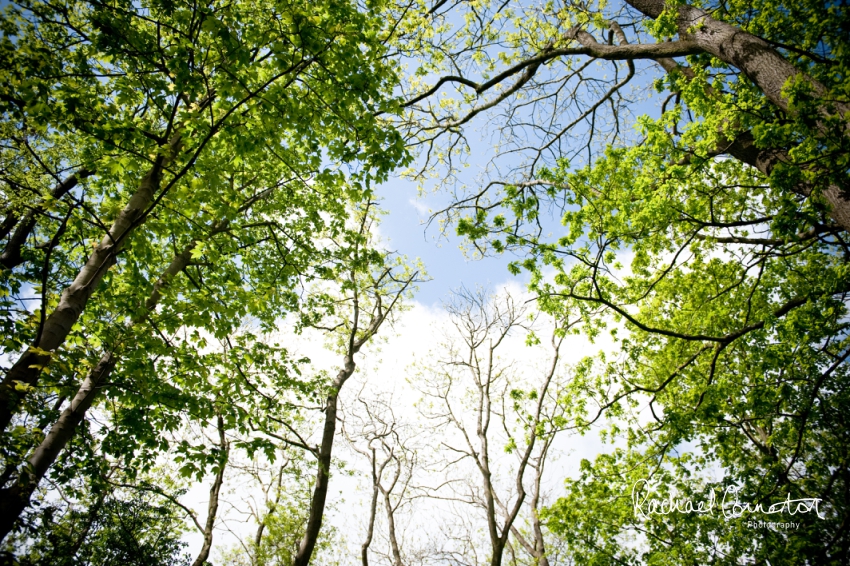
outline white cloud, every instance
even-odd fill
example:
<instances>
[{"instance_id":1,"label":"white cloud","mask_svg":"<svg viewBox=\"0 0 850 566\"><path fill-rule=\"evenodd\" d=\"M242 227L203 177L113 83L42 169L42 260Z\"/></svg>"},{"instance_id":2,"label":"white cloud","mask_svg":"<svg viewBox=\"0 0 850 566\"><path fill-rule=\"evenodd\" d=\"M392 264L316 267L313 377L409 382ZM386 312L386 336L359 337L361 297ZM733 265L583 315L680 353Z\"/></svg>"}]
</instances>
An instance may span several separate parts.
<instances>
[{"instance_id":1,"label":"white cloud","mask_svg":"<svg viewBox=\"0 0 850 566\"><path fill-rule=\"evenodd\" d=\"M422 218L428 218L432 214L432 210L423 202L417 198L412 198L407 201L418 213Z\"/></svg>"}]
</instances>

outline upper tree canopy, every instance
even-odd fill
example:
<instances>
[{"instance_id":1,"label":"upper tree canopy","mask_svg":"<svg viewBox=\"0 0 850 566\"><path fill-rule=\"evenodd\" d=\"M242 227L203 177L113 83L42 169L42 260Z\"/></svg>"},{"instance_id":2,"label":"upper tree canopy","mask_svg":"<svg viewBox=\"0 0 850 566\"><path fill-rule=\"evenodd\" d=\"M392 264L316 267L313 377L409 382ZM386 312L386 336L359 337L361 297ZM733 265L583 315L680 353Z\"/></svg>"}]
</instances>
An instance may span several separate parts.
<instances>
[{"instance_id":1,"label":"upper tree canopy","mask_svg":"<svg viewBox=\"0 0 850 566\"><path fill-rule=\"evenodd\" d=\"M388 96L395 84L394 63L385 59L376 8L347 3L234 3L202 5L166 2L53 3L23 2L5 6L2 46L2 187L4 250L4 351L13 356L29 345L37 347L14 364L2 393L7 401L9 383L35 384L39 367L52 363L44 352L61 351L63 344L103 339L96 327L79 328L78 320L97 309L101 316L132 317L143 312L146 299L174 254L190 244L192 260L215 257L218 269L205 281L207 300L196 293L192 315L194 324L230 327L248 312L268 323L292 302L286 294L301 266L321 264L321 244L301 234L340 231L348 203L368 196L370 183L382 179L405 156L400 136L378 122L374 114L393 110ZM266 284L264 301L257 300L256 287ZM288 256L271 266L268 254ZM195 260L198 269L213 265Z\"/></svg>"},{"instance_id":2,"label":"upper tree canopy","mask_svg":"<svg viewBox=\"0 0 850 566\"><path fill-rule=\"evenodd\" d=\"M609 331L620 348L617 358L587 358L562 392L558 422L583 432L613 416L628 445L581 467L581 476L544 518L578 563L737 563L744 557L767 563L845 563L850 555L850 444L847 433L850 192L850 29L846 3L749 1L691 3L642 0L619 2L323 2L289 1L196 3L117 0L7 3L0 21L0 265L0 356L9 367L0 386L0 528L8 532L45 475L70 492L83 475L97 485L119 460L129 478L165 453L179 457L182 474L198 477L225 465L225 432L240 436L233 449L273 449L271 435L319 455L316 490L299 562L308 562L322 522L334 441L338 390L354 370L354 354L378 327L363 329L358 312L369 307L383 321L387 286L407 289L412 277L393 279L393 269L349 217L412 151L420 150L419 173L437 173L455 193L452 205L439 214L483 252L518 252L513 271L527 270L541 307L594 337ZM751 503L810 498L824 502L796 532L751 532L743 522L695 514L671 517L636 515L626 494L643 479L659 493L736 489ZM295 328L346 313L345 304L356 314L329 329L348 333L346 366L332 386L306 377L285 347L262 339L289 312ZM480 183L463 187L459 167L477 148L469 133L482 125L497 143ZM322 449L309 447L294 428L303 397L313 402L326 396ZM186 421L220 426L220 449L171 437ZM353 296L306 293L318 280ZM361 305L358 285L371 283L376 295Z\"/></svg>"},{"instance_id":3,"label":"upper tree canopy","mask_svg":"<svg viewBox=\"0 0 850 566\"><path fill-rule=\"evenodd\" d=\"M582 313L590 336L611 330L622 351L615 359L587 360L564 397L579 429L634 408L627 450L585 465L583 474L549 518L582 563L635 562L735 562L744 555L781 563L817 556L824 562L841 562L850 547L842 525L847 517L850 474L846 445L847 369L848 230L850 226L850 47L846 4L755 2L691 3L635 0L624 3L438 3L424 19L438 24L419 73L407 84L410 133L430 163L444 162L456 202L437 216L450 221L485 253L510 249L520 254L512 269L529 271L542 308L557 313ZM748 536L744 522L691 515L681 518L635 516L626 494L639 478L686 494L738 485L744 499L762 502L806 497L823 499L822 518L804 517L804 532ZM487 130L499 144L486 174L473 186L461 186L455 177L466 154L479 154L470 135L486 119Z\"/></svg>"},{"instance_id":4,"label":"upper tree canopy","mask_svg":"<svg viewBox=\"0 0 850 566\"><path fill-rule=\"evenodd\" d=\"M247 381L254 371L274 387L316 394L316 385L301 380L284 346L265 344L253 333L274 330L288 312L302 312L312 321L328 304L302 302L311 280L334 279L363 238L347 224L352 208L371 199L372 187L407 157L402 137L376 116L398 112L391 94L397 83L397 63L385 55L389 25L380 2L119 2L16 2L3 6L0 46L0 205L3 209L0 296L3 358L10 361L0 389L0 420L5 471L0 499L9 527L70 437L86 448L73 450L56 473L66 478L102 467L101 451L123 458L129 470L149 464L169 445L166 432L179 427L181 414L203 423L224 412L228 428L248 428L246 413L263 401ZM93 442L84 416L98 394L109 401L109 424ZM216 460L204 447L186 447L187 468L201 475ZM227 343L225 354L210 345Z\"/></svg>"}]
</instances>

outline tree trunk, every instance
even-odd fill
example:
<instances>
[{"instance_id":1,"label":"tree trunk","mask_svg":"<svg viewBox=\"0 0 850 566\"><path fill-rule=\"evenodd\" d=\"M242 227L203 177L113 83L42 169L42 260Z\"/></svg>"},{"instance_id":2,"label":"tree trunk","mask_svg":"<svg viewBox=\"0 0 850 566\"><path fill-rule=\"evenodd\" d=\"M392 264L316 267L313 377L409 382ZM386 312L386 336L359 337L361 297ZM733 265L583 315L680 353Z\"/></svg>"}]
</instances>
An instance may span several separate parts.
<instances>
[{"instance_id":1,"label":"tree trunk","mask_svg":"<svg viewBox=\"0 0 850 566\"><path fill-rule=\"evenodd\" d=\"M111 228L94 250L70 286L63 291L58 305L46 320L40 336L36 337L35 345L22 354L6 375L0 387L0 429L5 430L16 412L24 394L17 392L16 383L33 386L37 383L42 369L50 364L55 351L62 345L106 272L115 262L122 245L134 228L137 221L147 209L160 185L163 168L172 161L179 149L180 133L173 136L167 147L168 157L158 154L152 167L142 180L138 188L115 220Z\"/></svg>"},{"instance_id":2,"label":"tree trunk","mask_svg":"<svg viewBox=\"0 0 850 566\"><path fill-rule=\"evenodd\" d=\"M768 177L776 165L782 162L790 162L786 153L780 150L761 149L756 146L751 133L747 132L739 135L725 148L725 152L739 160L756 168ZM832 184L820 192L820 196L824 199L829 206L828 215L844 230L850 232L850 204L841 188ZM812 193L812 188L805 185L797 185L793 191L802 196L810 197Z\"/></svg>"},{"instance_id":3,"label":"tree trunk","mask_svg":"<svg viewBox=\"0 0 850 566\"><path fill-rule=\"evenodd\" d=\"M218 471L213 484L210 490L210 499L208 505L208 513L203 533L204 537L203 545L192 566L203 566L206 562L211 550L213 538L213 532L218 510L220 489L223 483L223 479L229 455L229 445L226 440L223 419L219 414L218 419L218 426L220 441L219 445L223 454Z\"/></svg>"},{"instance_id":4,"label":"tree trunk","mask_svg":"<svg viewBox=\"0 0 850 566\"><path fill-rule=\"evenodd\" d=\"M9 533L20 515L29 503L31 495L52 464L70 439L96 396L98 386L108 377L115 365L115 359L110 351L102 355L98 364L88 375L69 406L65 409L40 445L34 451L20 472L17 480L11 487L0 489L0 541Z\"/></svg>"},{"instance_id":5,"label":"tree trunk","mask_svg":"<svg viewBox=\"0 0 850 566\"><path fill-rule=\"evenodd\" d=\"M491 541L491 566L500 566L510 526L508 520L499 533L496 505L496 497L492 481L492 475L489 465L489 446L488 433L491 416L491 392L490 388L493 380L495 346L491 339L488 351L488 356L484 372L471 370L479 392L476 436L478 436L480 452L477 459L477 463L482 479L486 510L489 536Z\"/></svg>"},{"instance_id":6,"label":"tree trunk","mask_svg":"<svg viewBox=\"0 0 850 566\"><path fill-rule=\"evenodd\" d=\"M322 439L318 457L316 483L311 501L307 527L293 562L294 566L307 566L311 558L321 527L327 494L332 451L336 427L338 399L339 391L344 383L353 373L356 367L352 355L345 355L343 369L338 373L326 402L325 417Z\"/></svg>"},{"instance_id":7,"label":"tree trunk","mask_svg":"<svg viewBox=\"0 0 850 566\"><path fill-rule=\"evenodd\" d=\"M536 467L530 503L532 529L534 537L534 555L537 560L538 566L549 566L539 513L540 491L544 463L551 438L545 440L546 444L542 450Z\"/></svg>"},{"instance_id":8,"label":"tree trunk","mask_svg":"<svg viewBox=\"0 0 850 566\"><path fill-rule=\"evenodd\" d=\"M403 566L401 558L400 550L396 534L395 522L394 521L394 510L391 503L390 492L382 488L381 490L383 494L388 524L388 532L393 560L393 566ZM400 471L401 463L397 462L399 467L396 477L396 482Z\"/></svg>"},{"instance_id":9,"label":"tree trunk","mask_svg":"<svg viewBox=\"0 0 850 566\"><path fill-rule=\"evenodd\" d=\"M373 487L366 538L361 547L361 560L363 566L368 566L368 550L372 541L374 529L374 524L376 516L377 503L379 488L379 481L376 469L376 451L372 449L371 463L372 471Z\"/></svg>"},{"instance_id":10,"label":"tree trunk","mask_svg":"<svg viewBox=\"0 0 850 566\"><path fill-rule=\"evenodd\" d=\"M114 351L104 352L98 364L89 372L69 406L64 410L45 438L30 456L14 485L8 488L0 489L0 541L7 535L22 512L28 505L32 494L43 477L72 437L99 392L100 385L108 380L119 359L118 353ZM145 304L146 310L151 313L156 307L161 297L161 292L189 263L196 240L193 240L181 253L176 256L154 285L153 289ZM226 223L220 223L214 230L222 228ZM133 322L140 322L141 317Z\"/></svg>"},{"instance_id":11,"label":"tree trunk","mask_svg":"<svg viewBox=\"0 0 850 566\"><path fill-rule=\"evenodd\" d=\"M360 324L361 310L359 293L366 292L359 289L353 268L350 274L350 281L353 287L351 327L349 331L347 352L343 358L343 365L333 382L326 401L324 425L321 444L317 456L317 473L316 482L310 505L307 526L293 561L293 566L308 566L321 528L327 494L332 451L336 428L338 396L345 382L349 379L356 369L354 358L364 344L376 334L386 317L418 274L414 273L410 278L404 281L392 300L385 307L381 293L381 283L386 275L397 282L391 275L392 269L388 269L373 282L374 300L369 324L364 327ZM368 216L364 214L361 224L361 236L367 236L369 227L367 222ZM359 253L359 249L354 255L356 265Z\"/></svg>"},{"instance_id":12,"label":"tree trunk","mask_svg":"<svg viewBox=\"0 0 850 566\"><path fill-rule=\"evenodd\" d=\"M36 224L38 214L45 210L42 203L24 213L23 218L19 218L14 212L10 212L4 221L0 230L0 238L5 237L13 227L17 226L0 257L0 265L8 269L12 269L23 262L21 251L23 246ZM82 180L94 174L94 170L82 169L56 185L51 192L52 198L57 200L61 198L76 186Z\"/></svg>"},{"instance_id":13,"label":"tree trunk","mask_svg":"<svg viewBox=\"0 0 850 566\"><path fill-rule=\"evenodd\" d=\"M765 41L737 27L715 19L707 11L684 4L676 6L678 12L677 20L680 37L696 42L700 48L738 69L763 91L766 97L779 108L793 116L794 111L789 105L788 99L782 95L782 89L789 80L800 75L811 84L815 94L822 96L826 94L825 87L795 67ZM654 19L659 17L666 7L665 0L625 0L629 4L642 13ZM824 116L835 115L836 111L846 121L850 105L833 101L834 111L830 111L827 104L821 105Z\"/></svg>"}]
</instances>

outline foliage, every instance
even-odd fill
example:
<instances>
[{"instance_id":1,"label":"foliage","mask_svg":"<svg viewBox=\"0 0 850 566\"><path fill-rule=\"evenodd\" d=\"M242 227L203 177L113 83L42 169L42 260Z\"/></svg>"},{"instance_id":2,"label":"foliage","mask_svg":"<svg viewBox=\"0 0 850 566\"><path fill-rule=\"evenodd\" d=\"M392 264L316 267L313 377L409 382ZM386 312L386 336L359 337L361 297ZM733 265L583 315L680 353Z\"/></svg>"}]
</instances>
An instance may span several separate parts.
<instances>
[{"instance_id":1,"label":"foliage","mask_svg":"<svg viewBox=\"0 0 850 566\"><path fill-rule=\"evenodd\" d=\"M439 174L453 201L436 215L483 254L513 251L512 273L527 273L540 310L594 340L613 339L617 352L585 359L556 393L509 380L477 382L477 429L457 452L476 462L482 483L494 564L518 541L537 564L548 566L546 545L578 563L844 563L850 554L850 441L847 434L850 271L850 67L846 3L628 0L621 2L284 1L188 3L162 0L20 1L4 4L0 18L0 265L0 359L9 366L0 388L0 517L7 546L24 563L143 563L182 563L180 497L140 482L166 458L175 467L165 486L222 478L237 453L275 463L281 443L317 458L315 486L301 474L277 488L255 543L232 560L307 564L316 541L330 549L334 533L320 530L328 488L340 390L356 369L355 356L409 296L419 274L373 241L373 188L418 151L421 159L410 172L421 181ZM821 503L793 533L746 525L767 515L640 514L631 495L689 499L732 490L755 505L800 498ZM617 446L582 468L539 522L541 476L551 437L565 427L586 435L602 423ZM322 329L340 363L335 376L317 371L277 330ZM487 459L503 449L520 460L516 492L497 502ZM468 132L487 124L495 142L483 175L473 180L461 171L475 153ZM449 407L440 417L466 434L469 413L454 417L450 384L462 362L455 360L428 393ZM506 442L487 453L490 414L501 418ZM124 471L120 490L103 480L116 466ZM207 528L191 517L209 542L216 519L212 505ZM319 443L312 413L325 416ZM525 520L534 532L509 529ZM215 421L219 442L206 438Z\"/></svg>"},{"instance_id":2,"label":"foliage","mask_svg":"<svg viewBox=\"0 0 850 566\"><path fill-rule=\"evenodd\" d=\"M625 440L627 448L585 464L580 480L567 482L567 496L550 510L549 521L566 539L579 563L737 563L750 557L772 563L842 563L850 547L843 525L847 519L847 373L848 225L844 216L848 186L848 46L846 5L797 2L667 4L638 0L626 3L520 5L485 2L444 37L454 37L429 70L454 89L437 112L432 93L414 78L409 120L425 120L430 126L416 130L420 144L442 143L440 156L462 155L466 140L462 126L486 110L502 144L489 175L472 190L457 191L454 203L440 214L484 253L512 250L522 256L510 266L515 273L527 271L544 312L581 315L585 334L594 339L610 332L619 349L618 355L587 360L562 397L575 429L586 432L603 417L616 419L609 432ZM678 490L684 498L702 488L736 486L747 501L760 502L804 498L820 498L822 515L797 532L750 537L741 522L689 515L636 517L626 494L641 477ZM660 93L661 117L652 118L639 106L624 94L627 84L637 93ZM457 162L449 161L448 184L456 184ZM612 72L597 75L589 65L596 60ZM780 91L766 76L786 77ZM702 19L682 20L681 14L697 14ZM450 22L449 7L438 16ZM561 227L547 217L553 209Z\"/></svg>"},{"instance_id":3,"label":"foliage","mask_svg":"<svg viewBox=\"0 0 850 566\"><path fill-rule=\"evenodd\" d=\"M60 485L103 474L104 461L117 461L132 479L145 473L166 453L180 464L179 474L199 480L224 465L219 451L181 434L188 421L202 429L221 417L235 449L272 454L276 445L270 438L285 423L299 421L298 407L325 392L321 377L300 375L306 361L269 337L283 323L297 330L335 310L334 302L318 282L333 287L342 269L351 269L352 248L363 245L362 234L347 224L351 210L372 198L372 186L408 157L401 137L380 115L396 112L397 63L385 56L383 3L236 2L204 4L165 2L74 2L63 4L26 0L4 5L2 13L0 123L4 138L0 158L3 241L0 324L4 331L2 358L12 364L2 385L0 409L11 421L0 439L5 468L0 498L12 521L44 474ZM372 248L361 250L370 268L384 261ZM65 435L57 453L49 454L57 431Z\"/></svg>"},{"instance_id":4,"label":"foliage","mask_svg":"<svg viewBox=\"0 0 850 566\"><path fill-rule=\"evenodd\" d=\"M22 533L18 548L27 550L16 557L21 565L55 565L60 566L109 565L116 566L124 564L134 566L187 565L191 562L185 551L186 543L180 540L184 527L182 514L152 494L131 490L123 492L113 492L106 494L88 493L86 498L73 505L45 503L31 517L31 531Z\"/></svg>"}]
</instances>

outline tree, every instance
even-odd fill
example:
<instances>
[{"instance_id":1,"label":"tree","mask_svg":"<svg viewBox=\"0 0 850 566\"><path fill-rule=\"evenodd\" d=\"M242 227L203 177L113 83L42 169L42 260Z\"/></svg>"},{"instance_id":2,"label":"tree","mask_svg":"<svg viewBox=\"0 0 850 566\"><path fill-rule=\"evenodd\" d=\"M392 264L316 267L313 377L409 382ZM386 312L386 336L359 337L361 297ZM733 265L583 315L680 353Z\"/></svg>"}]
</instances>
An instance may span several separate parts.
<instances>
[{"instance_id":1,"label":"tree","mask_svg":"<svg viewBox=\"0 0 850 566\"><path fill-rule=\"evenodd\" d=\"M230 442L227 438L224 420L219 414L216 424L218 436L218 443L212 443L212 450L218 451L219 456L215 471L214 479L210 488L206 519L202 524L195 513L187 509L188 514L199 531L203 536L202 546L198 554L192 562L192 566L202 566L206 564L211 551L220 502L220 495L230 455Z\"/></svg>"},{"instance_id":2,"label":"tree","mask_svg":"<svg viewBox=\"0 0 850 566\"><path fill-rule=\"evenodd\" d=\"M12 86L33 75L5 105L4 114L24 131L34 127L39 144L51 149L54 136L77 136L77 152L86 152L83 171L95 170L107 192L122 188L128 196L110 204L114 214L97 214L98 225L110 226L54 307L43 300L44 316L31 346L9 370L2 389L2 424L6 427L20 400L14 384L36 386L41 369L50 363L49 353L64 343L95 290L133 233L169 195L174 196L197 168L227 179L226 163L236 173L246 161L259 170L265 161L276 168L277 178L313 176L321 135L334 158L350 160L358 154L344 148L336 124L323 127L311 122L309 108L302 112L314 146L305 148L287 142L301 138L298 128L279 129L280 123L298 124L287 117L289 110L268 100L286 100L299 90L297 84L323 92L347 72L362 74L362 68L336 69L346 57L334 60L336 45L356 49L356 41L336 41L340 22L357 28L363 15L346 4L333 5L321 15L332 29L304 22L297 6L286 4L263 20L251 16L253 8L235 6L204 8L186 6L174 13L171 6L113 6L80 4L66 10L40 4L11 5L7 11L5 49ZM340 90L334 117L346 122L345 113L360 113L362 100L374 93ZM227 204L195 193L196 203L173 203L189 209ZM66 52L65 45L76 45L68 59L46 63L46 52ZM45 165L37 172L47 179L60 174ZM33 149L27 138L9 156ZM79 169L74 163L59 162L58 170ZM276 144L258 144L249 140L266 136ZM19 197L8 199L13 217ZM277 19L289 21L290 28L277 27ZM218 155L231 155L231 162L223 162ZM252 138L245 140L244 130L252 131Z\"/></svg>"},{"instance_id":3,"label":"tree","mask_svg":"<svg viewBox=\"0 0 850 566\"><path fill-rule=\"evenodd\" d=\"M339 279L343 281L332 318L328 321L317 320L314 326L334 333L337 340L336 346L342 355L342 364L336 375L325 387L324 419L320 445L310 449L317 460L315 484L305 532L293 561L294 566L305 566L309 563L321 528L330 475L331 459L336 431L339 393L356 369L355 357L401 306L401 302L418 280L419 271L412 271L398 261L367 246L374 226L370 202L354 218L359 224L359 232L350 251L347 264L339 270Z\"/></svg>"},{"instance_id":4,"label":"tree","mask_svg":"<svg viewBox=\"0 0 850 566\"><path fill-rule=\"evenodd\" d=\"M447 307L454 329L433 367L425 371L418 386L426 402L422 404L424 415L440 430L446 467L450 468L471 461L478 477L456 491L454 497L483 511L489 537L489 563L494 566L502 563L504 553L512 534L526 546L535 561L546 563L545 546L538 514L541 478L546 455L555 433L566 425L557 418L548 418L558 399L549 391L558 387L560 349L570 324L556 325L551 336L552 351L543 370L525 369L514 356L506 357L503 352L511 334L527 331L534 342L532 313L510 296L490 297L481 291L473 292L461 290ZM515 526L526 501L528 479L525 472L533 469L530 518L534 532L533 544L529 544ZM506 466L498 455L502 451L512 455L514 462Z\"/></svg>"},{"instance_id":5,"label":"tree","mask_svg":"<svg viewBox=\"0 0 850 566\"><path fill-rule=\"evenodd\" d=\"M206 542L196 563L209 559L228 463L263 453L272 466L282 444L316 458L313 483L292 476L292 491L306 495L300 510L281 496L283 473L267 478L268 512L255 511L257 530L246 557L307 565L321 544L342 390L367 347L419 277L372 241L372 187L419 150L416 174L423 179L440 165L454 202L434 216L453 225L483 254L514 251L513 273L527 271L540 309L565 325L555 332L552 370L530 388L493 360L498 344L523 323L515 304L491 318L480 297L471 301L481 313L457 307L465 354L430 371L444 428L460 435L440 440L471 466L459 499L477 505L488 531L488 561L548 563L553 541L575 562L847 563L850 471L847 436L850 271L850 78L846 3L634 0L608 2L286 2L189 4L164 0L20 1L4 6L0 23L0 266L1 359L9 365L0 384L0 530L10 551L36 561L59 548L74 560L85 552L107 564L146 555L159 562L184 560L175 534L180 497L141 483L146 473L167 457L186 481L213 479L205 523L193 517ZM701 490L736 494L763 507L789 498L823 503L798 532L749 531L713 515L641 513L624 493L642 497L696 497ZM563 428L585 433L604 423L620 445L582 467L558 501L546 510L540 489L551 439ZM382 443L383 457L366 447L373 469L371 518L383 495L393 563L404 561L392 527L401 498L382 480L410 478L393 446ZM334 375L313 374L288 342L271 339L278 327L323 329L343 360ZM568 382L556 381L560 340L575 319L589 339L610 333L620 351L585 359ZM460 166L473 151L468 132L488 118L498 141L484 175L471 184ZM465 514L451 557L480 563L475 518ZM455 412L459 366L470 371L471 414ZM497 447L508 449L510 487L499 483ZM304 415L319 403L319 442ZM98 492L119 466L124 472L117 490ZM422 64L401 84L400 68L414 61Z\"/></svg>"},{"instance_id":6,"label":"tree","mask_svg":"<svg viewBox=\"0 0 850 566\"><path fill-rule=\"evenodd\" d=\"M846 5L798 2L781 6L773 2L675 3L636 0L620 4L547 4L542 7L484 3L464 25L434 40L434 45L454 34L425 73L445 74L426 88L413 82L408 100L411 121L422 115L429 121L413 133L428 147L443 140L444 157L464 144L464 125L490 109L496 111L505 165L471 192L459 194L443 214L484 253L511 249L523 255L511 268L529 270L542 309L551 313L581 312L590 337L609 331L620 341L621 359L588 361L564 395L570 418L581 431L607 415L617 417L634 408L624 432L629 450L585 465L582 482L569 482L568 495L550 518L572 542L579 561L736 561L748 556L767 561L842 563L848 553L847 512L846 420L838 415L847 407L847 313L848 107ZM717 468L725 478L709 487L738 486L751 502L817 497L827 509L806 533L747 537L731 523L690 518L633 517L625 499L615 496L642 473L692 494L686 480ZM650 85L663 95L659 119L643 115L625 88L646 92ZM646 534L645 545L635 548L620 544L631 530ZM457 90L437 108L435 92L451 85ZM448 3L426 16L447 23ZM563 228L547 221L547 210L555 210ZM593 61L608 66L606 77L592 70ZM636 409L646 406L652 420L648 425Z\"/></svg>"},{"instance_id":7,"label":"tree","mask_svg":"<svg viewBox=\"0 0 850 566\"><path fill-rule=\"evenodd\" d=\"M291 563L303 533L309 502L311 484L302 480L309 472L301 455L284 457L266 470L252 466L249 472L260 486L265 498L262 505L256 505L251 508L251 514L256 523L253 539L241 543L243 553L248 555L252 566L263 564L274 564L287 565ZM236 508L244 508L245 499L243 497L233 503ZM293 494L290 486L295 483L304 487ZM316 546L322 547L327 541L321 536ZM289 449L290 455L295 451Z\"/></svg>"},{"instance_id":8,"label":"tree","mask_svg":"<svg viewBox=\"0 0 850 566\"><path fill-rule=\"evenodd\" d=\"M399 136L374 118L378 111L392 111L389 94L395 81L392 63L383 58L380 7L337 2L318 9L308 4L256 4L71 3L22 2L4 7L2 53L5 90L0 99L8 142L3 148L3 299L4 355L14 360L0 388L0 419L5 469L3 476L4 535L11 528L37 485L68 444L87 425L86 414L102 395L113 410L102 448L137 464L165 448L164 432L177 428L182 411L207 422L222 413L214 391L228 388L223 362L250 367L254 360L267 360L278 385L300 387L284 348L267 346L247 332L227 354L202 355L209 338L233 337L246 317L268 332L287 311L299 310L297 287L326 273L334 258L322 237L341 236L350 206L370 194L370 183L381 180L405 155ZM248 426L231 410L226 426ZM203 470L209 456L195 450L193 457Z\"/></svg>"},{"instance_id":9,"label":"tree","mask_svg":"<svg viewBox=\"0 0 850 566\"><path fill-rule=\"evenodd\" d=\"M452 207L453 212L498 201L493 185L516 184L532 196L543 183L521 186L537 179L539 168L587 150L587 162L594 161L592 139L628 140L629 105L622 91L639 76L637 62L653 62L673 76L654 83L686 106L695 129L683 137L670 125L672 141L689 162L670 156L669 165L685 165L728 154L767 175L775 186L799 202L814 193L813 200L830 203L824 210L841 229L847 229L847 205L840 193L846 185L847 95L844 62L843 7L801 2L785 10L771 3L692 6L684 3L667 7L662 0L637 0L620 5L586 3L537 6L486 3L475 9L477 15L457 30L447 23L422 54L424 65L411 82L407 105L415 138L432 146L442 134L449 137L447 159L461 150L466 138L461 127L488 109L509 105L498 127L510 152L528 156L508 179L498 179L463 202L467 207ZM440 2L422 18L446 23L457 6ZM456 97L442 97L443 112L433 104L434 93L447 86L457 86ZM609 61L612 78L598 76L588 69L592 61ZM418 77L450 68L454 70L426 89ZM586 28L608 32L607 42L599 43ZM569 144L567 135L588 140L586 144ZM673 58L689 56L690 67L678 64ZM610 105L613 113L603 122L605 108ZM708 120L700 128L694 121Z\"/></svg>"},{"instance_id":10,"label":"tree","mask_svg":"<svg viewBox=\"0 0 850 566\"><path fill-rule=\"evenodd\" d=\"M365 539L361 546L361 562L363 566L369 566L369 555L375 535L375 524L378 517L378 501L382 499L389 550L384 555L393 566L403 566L405 562L397 524L397 513L402 506L410 501L409 489L417 464L418 451L409 430L410 425L401 421L394 412L392 396L382 396L366 400L360 392L351 410L351 415L343 425L343 431L352 449L364 457L368 463L370 470L371 497L367 517Z\"/></svg>"},{"instance_id":11,"label":"tree","mask_svg":"<svg viewBox=\"0 0 850 566\"><path fill-rule=\"evenodd\" d=\"M135 565L188 565L190 560L180 539L183 529L183 518L179 510L150 492L112 487L107 483L99 482L82 491L79 499L67 505L61 500L44 504L33 513L32 530L16 534L17 563L32 566L47 565L78 566L99 564L108 565L130 564ZM110 480L115 481L120 474L113 469Z\"/></svg>"},{"instance_id":12,"label":"tree","mask_svg":"<svg viewBox=\"0 0 850 566\"><path fill-rule=\"evenodd\" d=\"M223 510L219 528L238 538L237 544L220 549L219 556L213 561L244 566L271 565L290 565L296 552L306 524L311 492L309 453L284 444L274 452L273 459L260 452L254 454L250 460L233 458L229 461L227 486L220 494L219 505ZM326 529L320 534L316 549L318 554L336 542L334 529Z\"/></svg>"}]
</instances>

